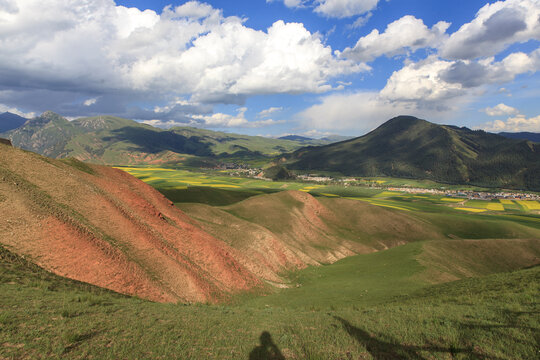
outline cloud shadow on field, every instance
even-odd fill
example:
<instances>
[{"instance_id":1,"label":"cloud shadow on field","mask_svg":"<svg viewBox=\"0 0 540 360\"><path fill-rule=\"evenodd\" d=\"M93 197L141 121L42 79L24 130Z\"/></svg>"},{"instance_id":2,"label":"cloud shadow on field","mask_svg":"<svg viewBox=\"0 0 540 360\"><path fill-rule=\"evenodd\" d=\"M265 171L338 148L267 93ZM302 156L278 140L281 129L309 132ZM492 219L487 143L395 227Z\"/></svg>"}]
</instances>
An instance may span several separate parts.
<instances>
[{"instance_id":1,"label":"cloud shadow on field","mask_svg":"<svg viewBox=\"0 0 540 360\"><path fill-rule=\"evenodd\" d=\"M197 137L186 137L175 133L171 131L158 131L150 129L135 127L124 127L110 131L112 136L104 137L104 141L115 142L127 142L133 145L130 150L148 153L158 153L162 151L170 151L178 153L195 155L200 156L212 156L213 154L209 144L202 141Z\"/></svg>"}]
</instances>

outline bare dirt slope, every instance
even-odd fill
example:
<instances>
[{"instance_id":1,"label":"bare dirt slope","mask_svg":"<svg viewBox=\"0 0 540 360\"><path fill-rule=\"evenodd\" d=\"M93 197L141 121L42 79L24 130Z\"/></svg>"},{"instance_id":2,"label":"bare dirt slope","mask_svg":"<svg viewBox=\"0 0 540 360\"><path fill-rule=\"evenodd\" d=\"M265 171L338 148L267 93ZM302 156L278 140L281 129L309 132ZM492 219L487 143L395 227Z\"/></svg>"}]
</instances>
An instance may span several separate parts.
<instances>
[{"instance_id":1,"label":"bare dirt slope","mask_svg":"<svg viewBox=\"0 0 540 360\"><path fill-rule=\"evenodd\" d=\"M16 252L29 257L43 267L61 275L118 291L158 301L215 301L230 293L262 286L261 280L240 262L242 255L222 241L213 237L194 224L188 217L154 189L120 170L99 166L89 166L76 161L64 162L53 160L31 153L0 145L0 242Z\"/></svg>"}]
</instances>

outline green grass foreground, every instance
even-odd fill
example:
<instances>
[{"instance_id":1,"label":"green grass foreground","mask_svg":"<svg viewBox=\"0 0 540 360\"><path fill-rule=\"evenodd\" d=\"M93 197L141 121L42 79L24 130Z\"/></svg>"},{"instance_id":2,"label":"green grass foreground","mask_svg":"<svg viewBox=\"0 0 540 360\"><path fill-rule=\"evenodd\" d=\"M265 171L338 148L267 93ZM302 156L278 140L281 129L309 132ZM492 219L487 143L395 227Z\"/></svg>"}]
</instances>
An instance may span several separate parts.
<instances>
[{"instance_id":1,"label":"green grass foreground","mask_svg":"<svg viewBox=\"0 0 540 360\"><path fill-rule=\"evenodd\" d=\"M540 267L470 279L434 286L425 284L416 276L423 268L414 260L419 244L411 245L382 252L345 259L333 265L307 269L296 274L295 283L300 285L263 298L247 298L235 305L190 305L154 303L121 295L89 285L55 276L4 249L0 252L0 358L66 358L125 359L129 358L196 359L267 359L271 353L277 359L537 359L540 324L539 300L540 290Z\"/></svg>"}]
</instances>

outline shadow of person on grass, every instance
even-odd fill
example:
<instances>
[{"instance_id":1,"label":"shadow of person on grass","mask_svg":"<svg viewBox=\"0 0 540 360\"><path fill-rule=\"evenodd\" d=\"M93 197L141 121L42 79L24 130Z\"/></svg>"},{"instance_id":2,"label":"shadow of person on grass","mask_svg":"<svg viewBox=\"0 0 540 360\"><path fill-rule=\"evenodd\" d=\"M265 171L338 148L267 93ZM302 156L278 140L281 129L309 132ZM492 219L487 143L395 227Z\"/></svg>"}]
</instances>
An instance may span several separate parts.
<instances>
[{"instance_id":1,"label":"shadow of person on grass","mask_svg":"<svg viewBox=\"0 0 540 360\"><path fill-rule=\"evenodd\" d=\"M378 339L364 330L354 326L346 320L340 317L334 316L335 319L341 322L346 332L353 338L363 345L373 358L377 360L411 359L418 360L422 360L426 359L417 353L420 351L426 351L432 353L437 352L448 353L454 356L458 353L465 353L470 355L474 355L471 349L460 349L452 347L449 348L437 346L414 346L397 344Z\"/></svg>"},{"instance_id":2,"label":"shadow of person on grass","mask_svg":"<svg viewBox=\"0 0 540 360\"><path fill-rule=\"evenodd\" d=\"M270 333L265 331L260 334L260 345L256 347L251 351L249 356L249 360L286 360L277 346L272 340Z\"/></svg>"}]
</instances>

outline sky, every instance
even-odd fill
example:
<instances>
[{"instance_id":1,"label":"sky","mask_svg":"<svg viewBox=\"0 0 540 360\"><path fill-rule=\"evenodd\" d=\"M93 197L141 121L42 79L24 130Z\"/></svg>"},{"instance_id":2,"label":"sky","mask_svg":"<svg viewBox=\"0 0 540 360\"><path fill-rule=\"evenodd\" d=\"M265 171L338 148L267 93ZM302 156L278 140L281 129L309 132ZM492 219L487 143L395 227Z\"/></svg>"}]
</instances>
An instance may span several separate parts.
<instances>
[{"instance_id":1,"label":"sky","mask_svg":"<svg viewBox=\"0 0 540 360\"><path fill-rule=\"evenodd\" d=\"M331 134L359 136L373 129L394 116L413 115L430 121L495 132L540 131L540 0L217 0L213 1L133 0L0 0L0 112L9 111L30 118L50 109L68 118L109 114L133 119L164 128L185 125L254 135L279 136L290 134L319 137Z\"/></svg>"}]
</instances>

